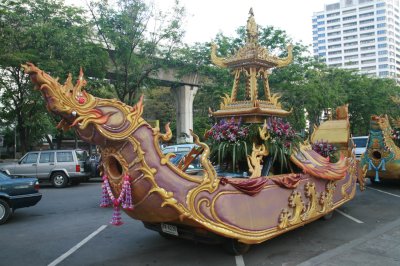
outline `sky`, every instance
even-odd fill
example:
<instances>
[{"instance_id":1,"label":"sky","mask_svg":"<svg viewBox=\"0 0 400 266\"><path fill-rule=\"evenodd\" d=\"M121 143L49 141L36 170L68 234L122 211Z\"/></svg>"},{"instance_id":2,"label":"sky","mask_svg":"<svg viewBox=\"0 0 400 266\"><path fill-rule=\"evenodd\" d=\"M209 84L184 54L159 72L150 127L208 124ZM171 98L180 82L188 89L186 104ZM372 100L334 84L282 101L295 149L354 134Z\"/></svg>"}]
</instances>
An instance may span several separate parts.
<instances>
[{"instance_id":1,"label":"sky","mask_svg":"<svg viewBox=\"0 0 400 266\"><path fill-rule=\"evenodd\" d=\"M211 41L219 31L230 37L235 36L235 30L241 26L245 26L250 8L253 8L255 19L258 25L264 26L272 26L278 29L285 30L288 35L296 42L302 41L304 45L312 45L312 16L314 12L322 11L325 4L329 4L341 1L339 0L235 0L180 0L181 4L186 7L187 13L187 17L184 26L186 31L185 42L192 44L196 42L204 42ZM174 2L174 0L148 0L153 2L160 10L167 10ZM85 0L66 0L66 4L84 5Z\"/></svg>"}]
</instances>

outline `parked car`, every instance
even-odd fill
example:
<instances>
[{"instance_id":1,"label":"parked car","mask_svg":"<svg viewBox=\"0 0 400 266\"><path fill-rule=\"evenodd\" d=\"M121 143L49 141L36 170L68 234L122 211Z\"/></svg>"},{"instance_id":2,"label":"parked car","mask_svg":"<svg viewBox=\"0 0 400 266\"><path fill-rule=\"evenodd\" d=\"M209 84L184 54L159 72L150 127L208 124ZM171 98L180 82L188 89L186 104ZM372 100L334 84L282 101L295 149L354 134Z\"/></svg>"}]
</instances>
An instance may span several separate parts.
<instances>
[{"instance_id":1,"label":"parked car","mask_svg":"<svg viewBox=\"0 0 400 266\"><path fill-rule=\"evenodd\" d=\"M173 164L178 165L185 155L186 155L195 147L199 147L195 144L176 144L178 145L173 145L165 147L162 150L163 154L172 153L176 154L174 156L170 158L170 160ZM203 169L200 163L200 158L198 155L191 163L188 167L185 172L193 175L201 173Z\"/></svg>"},{"instance_id":2,"label":"parked car","mask_svg":"<svg viewBox=\"0 0 400 266\"><path fill-rule=\"evenodd\" d=\"M0 171L0 225L5 223L11 216L13 212L17 209L36 205L40 201L42 197L41 193L39 193L39 181L35 178L18 178L12 177Z\"/></svg>"},{"instance_id":3,"label":"parked car","mask_svg":"<svg viewBox=\"0 0 400 266\"><path fill-rule=\"evenodd\" d=\"M100 170L99 168L101 159L101 155L99 154L93 154L88 158L86 167L88 172L89 170L91 177L99 177L100 175Z\"/></svg>"},{"instance_id":4,"label":"parked car","mask_svg":"<svg viewBox=\"0 0 400 266\"><path fill-rule=\"evenodd\" d=\"M194 144L176 144L178 145L173 145L165 147L162 149L162 153L165 154L170 153L187 152L185 153L191 152L189 151L193 149L191 148L198 146Z\"/></svg>"},{"instance_id":5,"label":"parked car","mask_svg":"<svg viewBox=\"0 0 400 266\"><path fill-rule=\"evenodd\" d=\"M353 142L356 147L355 148L355 155L357 159L360 159L362 155L366 150L368 141L368 136L359 136L355 137L352 137Z\"/></svg>"},{"instance_id":6,"label":"parked car","mask_svg":"<svg viewBox=\"0 0 400 266\"><path fill-rule=\"evenodd\" d=\"M61 188L66 187L68 183L74 184L78 184L86 177L90 176L90 172L85 172L85 165L88 155L86 151L78 149L73 150L56 150L32 151L25 154L17 163L1 165L0 170L10 175L17 176L37 177L40 182L46 181L50 181L54 187Z\"/></svg>"}]
</instances>

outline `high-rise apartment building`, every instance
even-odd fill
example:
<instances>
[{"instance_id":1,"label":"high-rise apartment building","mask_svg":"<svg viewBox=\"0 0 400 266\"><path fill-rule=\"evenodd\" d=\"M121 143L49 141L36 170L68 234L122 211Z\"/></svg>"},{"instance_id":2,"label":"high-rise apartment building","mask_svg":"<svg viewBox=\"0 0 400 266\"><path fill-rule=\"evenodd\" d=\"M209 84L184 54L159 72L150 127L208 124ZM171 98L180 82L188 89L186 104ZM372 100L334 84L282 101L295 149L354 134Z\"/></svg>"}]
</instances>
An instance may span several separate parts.
<instances>
[{"instance_id":1,"label":"high-rise apartment building","mask_svg":"<svg viewBox=\"0 0 400 266\"><path fill-rule=\"evenodd\" d=\"M315 12L312 19L313 35L313 54L317 56L329 66L357 70L362 73L373 76L395 78L400 82L400 25L399 0L340 0L340 2L326 5L323 11Z\"/></svg>"}]
</instances>

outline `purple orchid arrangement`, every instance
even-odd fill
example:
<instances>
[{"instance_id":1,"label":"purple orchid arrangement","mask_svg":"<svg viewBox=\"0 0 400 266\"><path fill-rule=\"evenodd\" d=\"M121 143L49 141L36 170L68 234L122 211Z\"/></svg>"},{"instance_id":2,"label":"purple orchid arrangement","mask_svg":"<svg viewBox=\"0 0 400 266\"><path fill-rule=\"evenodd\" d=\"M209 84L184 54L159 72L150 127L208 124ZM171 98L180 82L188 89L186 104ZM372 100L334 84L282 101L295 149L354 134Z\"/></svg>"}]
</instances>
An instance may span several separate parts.
<instances>
[{"instance_id":1,"label":"purple orchid arrangement","mask_svg":"<svg viewBox=\"0 0 400 266\"><path fill-rule=\"evenodd\" d=\"M330 161L335 158L335 154L337 150L337 148L333 145L327 142L328 141L318 141L317 142L312 144L312 149L322 156L330 159Z\"/></svg>"},{"instance_id":2,"label":"purple orchid arrangement","mask_svg":"<svg viewBox=\"0 0 400 266\"><path fill-rule=\"evenodd\" d=\"M241 121L240 119L237 123L233 117L229 120L223 119L217 123L206 133L206 137L210 138L214 141L222 142L225 141L232 143L234 143L238 141L245 140L249 133L249 128L241 125Z\"/></svg>"},{"instance_id":3,"label":"purple orchid arrangement","mask_svg":"<svg viewBox=\"0 0 400 266\"><path fill-rule=\"evenodd\" d=\"M283 119L275 117L270 117L267 121L267 128L269 132L271 140L271 142L276 142L280 144L285 148L290 148L293 143L297 138L296 132L290 124L291 123L283 121Z\"/></svg>"}]
</instances>

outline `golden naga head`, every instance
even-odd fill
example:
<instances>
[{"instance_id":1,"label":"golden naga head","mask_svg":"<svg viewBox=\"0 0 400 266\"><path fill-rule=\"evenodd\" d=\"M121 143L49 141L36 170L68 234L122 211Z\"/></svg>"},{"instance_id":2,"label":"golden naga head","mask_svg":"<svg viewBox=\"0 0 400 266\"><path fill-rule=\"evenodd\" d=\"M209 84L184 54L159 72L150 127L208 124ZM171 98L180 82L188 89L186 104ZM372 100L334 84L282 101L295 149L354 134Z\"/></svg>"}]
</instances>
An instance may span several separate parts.
<instances>
[{"instance_id":1,"label":"golden naga head","mask_svg":"<svg viewBox=\"0 0 400 266\"><path fill-rule=\"evenodd\" d=\"M28 63L22 66L24 69L25 73L29 74L32 81L35 85L35 89L40 90L45 100L48 111L53 113L62 117L63 121L58 125L64 129L77 125L83 126L82 125L83 118L89 114L93 117L100 117L100 114L94 112L93 108L96 103L96 99L91 95L85 92L82 88L86 85L86 81L83 77L83 72L81 68L80 73L75 85L72 84L72 77L70 73L64 85L59 84L57 79L55 79L31 63Z\"/></svg>"}]
</instances>

